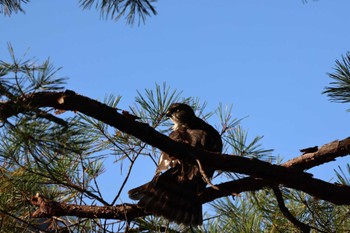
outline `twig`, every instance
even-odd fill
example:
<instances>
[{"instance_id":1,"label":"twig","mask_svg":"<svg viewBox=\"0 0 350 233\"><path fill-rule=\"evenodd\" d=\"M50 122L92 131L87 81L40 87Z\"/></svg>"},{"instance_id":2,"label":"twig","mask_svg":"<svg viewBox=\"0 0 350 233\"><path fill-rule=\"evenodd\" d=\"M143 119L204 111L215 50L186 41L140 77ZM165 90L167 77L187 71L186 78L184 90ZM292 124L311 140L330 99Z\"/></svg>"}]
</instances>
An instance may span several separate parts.
<instances>
[{"instance_id":1,"label":"twig","mask_svg":"<svg viewBox=\"0 0 350 233\"><path fill-rule=\"evenodd\" d=\"M293 216L293 215L288 209L285 205L280 189L276 186L272 186L273 191L276 197L278 204L278 206L283 215L292 223L304 233L309 233L311 229L308 225L301 222Z\"/></svg>"},{"instance_id":2,"label":"twig","mask_svg":"<svg viewBox=\"0 0 350 233\"><path fill-rule=\"evenodd\" d=\"M0 213L1 212L6 215L11 217L27 226L32 228L35 229L39 230L43 232L49 232L51 231L47 231L40 228L39 226L31 224L29 221L25 220L22 219L10 213L9 212L2 209L0 209Z\"/></svg>"},{"instance_id":3,"label":"twig","mask_svg":"<svg viewBox=\"0 0 350 233\"><path fill-rule=\"evenodd\" d=\"M114 205L119 197L130 176L131 172L136 160L139 155L138 153L131 161L127 174L117 194L113 200L111 204L112 205ZM140 151L142 150L141 148Z\"/></svg>"},{"instance_id":4,"label":"twig","mask_svg":"<svg viewBox=\"0 0 350 233\"><path fill-rule=\"evenodd\" d=\"M68 123L64 120L53 115L45 111L40 110L36 109L38 110L35 110L36 114L37 117L46 119L55 123L64 127L67 127L68 125Z\"/></svg>"}]
</instances>

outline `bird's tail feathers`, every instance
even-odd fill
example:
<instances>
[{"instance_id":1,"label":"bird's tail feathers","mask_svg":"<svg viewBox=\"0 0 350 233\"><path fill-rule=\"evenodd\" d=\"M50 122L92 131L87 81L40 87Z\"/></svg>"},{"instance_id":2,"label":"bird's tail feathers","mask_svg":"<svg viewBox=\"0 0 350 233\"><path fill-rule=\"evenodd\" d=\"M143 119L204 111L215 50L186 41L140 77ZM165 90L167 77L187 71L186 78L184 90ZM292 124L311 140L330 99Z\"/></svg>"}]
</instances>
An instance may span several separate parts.
<instances>
[{"instance_id":1,"label":"bird's tail feathers","mask_svg":"<svg viewBox=\"0 0 350 233\"><path fill-rule=\"evenodd\" d=\"M183 180L180 186L178 178L168 171L157 177L148 183L129 191L129 197L134 200L139 200L138 205L146 211L146 212L151 213L157 216L162 216L173 222L186 225L202 225L202 205L199 200L197 182L193 182L193 180Z\"/></svg>"},{"instance_id":2,"label":"bird's tail feathers","mask_svg":"<svg viewBox=\"0 0 350 233\"><path fill-rule=\"evenodd\" d=\"M129 198L133 200L139 200L145 195L147 188L149 184L150 183L147 183L145 184L135 188L128 191Z\"/></svg>"}]
</instances>

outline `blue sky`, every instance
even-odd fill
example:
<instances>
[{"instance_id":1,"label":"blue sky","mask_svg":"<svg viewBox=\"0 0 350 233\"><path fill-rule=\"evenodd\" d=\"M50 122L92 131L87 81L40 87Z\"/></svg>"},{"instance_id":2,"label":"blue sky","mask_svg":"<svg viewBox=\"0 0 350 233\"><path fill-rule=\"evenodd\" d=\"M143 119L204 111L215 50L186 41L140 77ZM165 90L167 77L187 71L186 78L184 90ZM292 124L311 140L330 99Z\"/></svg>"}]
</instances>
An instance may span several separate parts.
<instances>
[{"instance_id":1,"label":"blue sky","mask_svg":"<svg viewBox=\"0 0 350 233\"><path fill-rule=\"evenodd\" d=\"M101 20L96 10L83 10L78 7L78 1L53 1L34 1L24 7L26 14L19 14L8 17L1 16L0 60L8 59L7 42L11 43L19 57L29 50L28 57L35 57L42 61L49 57L56 67L64 67L58 74L69 78L67 88L90 97L102 100L106 94L122 95L121 107L133 106L137 92L165 82L174 89L182 90L184 96L198 97L203 101L208 101L208 111L213 110L221 103L229 105L233 104L233 113L236 118L248 117L242 123L243 127L249 130L250 135L264 135L263 144L265 148L275 149L274 155L280 155L286 160L299 155L299 149L311 146L320 145L350 136L347 124L350 115L345 111L349 106L329 102L326 96L320 94L331 80L326 73L331 72L336 60L350 50L350 32L347 28L349 15L350 1L309 1L306 5L300 0L279 1L275 0L255 1L216 1L182 0L159 1L155 5L159 15L147 19L145 25L131 27L123 21ZM336 162L313 170L316 176L329 180L333 175L333 168L348 161L346 158ZM213 120L213 124L219 123Z\"/></svg>"}]
</instances>

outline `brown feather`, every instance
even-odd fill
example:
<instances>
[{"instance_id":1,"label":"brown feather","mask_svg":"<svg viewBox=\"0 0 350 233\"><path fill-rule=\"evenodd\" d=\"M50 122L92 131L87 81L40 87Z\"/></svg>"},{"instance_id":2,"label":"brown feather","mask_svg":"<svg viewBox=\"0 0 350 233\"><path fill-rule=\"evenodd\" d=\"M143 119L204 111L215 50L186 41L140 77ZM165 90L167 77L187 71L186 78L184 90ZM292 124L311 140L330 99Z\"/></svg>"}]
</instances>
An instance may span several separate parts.
<instances>
[{"instance_id":1,"label":"brown feather","mask_svg":"<svg viewBox=\"0 0 350 233\"><path fill-rule=\"evenodd\" d=\"M157 216L162 216L173 222L186 225L201 225L203 220L202 215L202 205L200 201L200 196L206 186L206 183L201 176L198 166L184 163L175 158L170 155L163 153L161 157L165 161L159 161L159 165L155 177L148 183L129 191L129 197L134 200L139 200L138 205L146 211ZM193 111L188 105L182 104L172 104L167 113L175 123L174 127L174 131L170 133L169 137L174 140L211 151L217 152L221 152L222 148L221 138L218 132L211 126L199 118L195 116ZM214 171L207 167L202 167L208 179L212 177ZM161 173L169 165L169 169Z\"/></svg>"}]
</instances>

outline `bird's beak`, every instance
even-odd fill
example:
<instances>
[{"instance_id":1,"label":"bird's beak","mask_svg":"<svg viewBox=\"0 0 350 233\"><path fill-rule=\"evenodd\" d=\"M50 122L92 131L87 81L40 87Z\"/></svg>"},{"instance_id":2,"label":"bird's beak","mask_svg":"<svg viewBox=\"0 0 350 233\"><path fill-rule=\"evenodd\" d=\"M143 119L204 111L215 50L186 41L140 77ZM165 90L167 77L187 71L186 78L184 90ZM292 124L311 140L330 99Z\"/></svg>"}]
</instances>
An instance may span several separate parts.
<instances>
[{"instance_id":1,"label":"bird's beak","mask_svg":"<svg viewBox=\"0 0 350 233\"><path fill-rule=\"evenodd\" d=\"M168 110L166 113L166 117L170 118L172 114L172 112Z\"/></svg>"}]
</instances>

